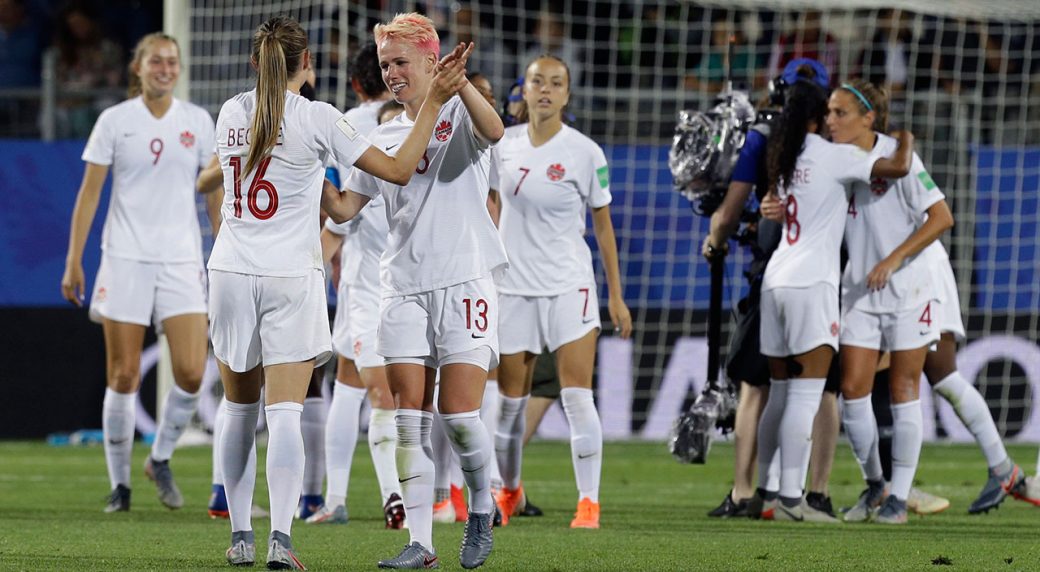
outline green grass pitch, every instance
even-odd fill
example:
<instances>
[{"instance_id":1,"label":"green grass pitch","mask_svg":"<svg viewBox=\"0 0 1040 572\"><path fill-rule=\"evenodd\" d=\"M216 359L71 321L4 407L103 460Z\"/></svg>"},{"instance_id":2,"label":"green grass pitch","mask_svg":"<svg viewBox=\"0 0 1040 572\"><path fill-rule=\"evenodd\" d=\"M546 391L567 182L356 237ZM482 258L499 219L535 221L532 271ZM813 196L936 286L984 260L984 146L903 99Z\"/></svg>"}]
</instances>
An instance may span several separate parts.
<instances>
[{"instance_id":1,"label":"green grass pitch","mask_svg":"<svg viewBox=\"0 0 1040 572\"><path fill-rule=\"evenodd\" d=\"M661 443L618 443L606 445L602 487L602 530L569 530L576 499L567 443L537 442L525 454L525 484L531 498L547 512L543 518L517 518L495 533L495 548L485 570L887 570L1040 570L1040 509L1012 499L988 515L970 516L965 511L984 481L986 466L974 446L928 445L924 450L917 480L927 490L949 497L954 505L944 514L912 518L907 526L800 524L708 519L705 514L725 496L732 473L732 449L726 442L714 445L708 466L679 465L672 460ZM205 510L210 485L209 448L178 449L171 465L187 500L185 508L172 512L159 505L152 485L141 473L146 447L135 446L132 512L107 515L101 512L108 485L101 448L53 448L40 443L0 442L0 570L185 570L228 569L222 557L230 534L228 521L208 519ZM293 537L300 559L312 570L373 570L378 559L395 555L407 540L407 532L383 530L374 474L364 442L358 445L348 500L351 522L345 526L293 525ZM862 486L848 446L842 443L830 487L836 506L852 504ZM457 569L462 524L435 525L434 534L443 569ZM1037 452L1036 446L1011 446L1010 453L1031 473ZM270 527L266 519L255 522L259 559L267 553L262 545ZM256 499L267 506L262 451Z\"/></svg>"}]
</instances>

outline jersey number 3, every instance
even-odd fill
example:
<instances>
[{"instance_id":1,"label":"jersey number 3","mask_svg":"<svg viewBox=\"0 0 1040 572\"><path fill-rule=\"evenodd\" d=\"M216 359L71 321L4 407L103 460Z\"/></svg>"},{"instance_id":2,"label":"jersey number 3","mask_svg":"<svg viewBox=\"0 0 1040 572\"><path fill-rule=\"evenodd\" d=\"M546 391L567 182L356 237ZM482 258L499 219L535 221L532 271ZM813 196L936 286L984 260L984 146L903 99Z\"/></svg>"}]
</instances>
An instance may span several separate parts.
<instances>
[{"instance_id":1,"label":"jersey number 3","mask_svg":"<svg viewBox=\"0 0 1040 572\"><path fill-rule=\"evenodd\" d=\"M267 220L274 215L278 207L278 195L275 185L263 178L271 160L270 155L260 161L255 172L247 192L247 205L251 214L258 220ZM234 196L233 209L235 218L242 218L241 167L242 157L233 155L229 160L233 173L234 180L233 184ZM260 209L257 198L261 190L268 195L268 203L266 208Z\"/></svg>"}]
</instances>

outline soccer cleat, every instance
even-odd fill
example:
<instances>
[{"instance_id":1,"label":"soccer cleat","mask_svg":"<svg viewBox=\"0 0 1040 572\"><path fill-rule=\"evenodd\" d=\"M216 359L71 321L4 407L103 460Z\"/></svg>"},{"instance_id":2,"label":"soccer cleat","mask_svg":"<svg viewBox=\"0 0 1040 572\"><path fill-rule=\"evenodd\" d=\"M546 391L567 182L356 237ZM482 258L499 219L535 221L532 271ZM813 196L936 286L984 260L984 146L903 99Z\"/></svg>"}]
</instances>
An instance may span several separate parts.
<instances>
[{"instance_id":1,"label":"soccer cleat","mask_svg":"<svg viewBox=\"0 0 1040 572\"><path fill-rule=\"evenodd\" d=\"M946 498L934 495L914 487L915 488L911 488L906 502L908 510L920 515L929 515L939 513L950 507L950 501Z\"/></svg>"},{"instance_id":2,"label":"soccer cleat","mask_svg":"<svg viewBox=\"0 0 1040 572\"><path fill-rule=\"evenodd\" d=\"M301 520L305 520L317 512L324 504L324 499L322 495L319 494L315 495L302 495L299 504L295 517Z\"/></svg>"},{"instance_id":3,"label":"soccer cleat","mask_svg":"<svg viewBox=\"0 0 1040 572\"><path fill-rule=\"evenodd\" d=\"M775 521L796 522L801 522L805 520L803 510L804 500L799 500L799 503L792 506L787 506L782 502L778 502L775 508L773 520Z\"/></svg>"},{"instance_id":4,"label":"soccer cleat","mask_svg":"<svg viewBox=\"0 0 1040 572\"><path fill-rule=\"evenodd\" d=\"M391 493L383 507L385 520L385 525L387 529L401 529L405 527L406 514L402 498L396 493Z\"/></svg>"},{"instance_id":5,"label":"soccer cleat","mask_svg":"<svg viewBox=\"0 0 1040 572\"><path fill-rule=\"evenodd\" d=\"M544 515L542 510L531 502L524 491L523 498L516 514L517 516L532 517L539 517Z\"/></svg>"},{"instance_id":6,"label":"soccer cleat","mask_svg":"<svg viewBox=\"0 0 1040 572\"><path fill-rule=\"evenodd\" d=\"M778 494L758 487L748 503L747 512L747 516L753 519L769 520L773 520L777 503Z\"/></svg>"},{"instance_id":7,"label":"soccer cleat","mask_svg":"<svg viewBox=\"0 0 1040 572\"><path fill-rule=\"evenodd\" d=\"M732 497L732 493L728 493L720 505L708 513L709 517L721 518L738 517L746 517L748 514L749 499L742 499L738 501L734 501Z\"/></svg>"},{"instance_id":8,"label":"soccer cleat","mask_svg":"<svg viewBox=\"0 0 1040 572\"><path fill-rule=\"evenodd\" d=\"M455 511L455 522L466 522L467 520L468 507L463 494L462 488L452 485L450 487L450 498Z\"/></svg>"},{"instance_id":9,"label":"soccer cleat","mask_svg":"<svg viewBox=\"0 0 1040 572\"><path fill-rule=\"evenodd\" d=\"M495 500L498 507L501 513L501 526L507 526L510 518L513 515L522 499L523 493L522 485L515 489L511 489L504 487L500 490Z\"/></svg>"},{"instance_id":10,"label":"soccer cleat","mask_svg":"<svg viewBox=\"0 0 1040 572\"><path fill-rule=\"evenodd\" d=\"M846 512L843 518L844 522L865 522L870 520L878 510L887 495L885 483L882 479L878 481L867 481L868 487L860 495L855 505Z\"/></svg>"},{"instance_id":11,"label":"soccer cleat","mask_svg":"<svg viewBox=\"0 0 1040 572\"><path fill-rule=\"evenodd\" d=\"M224 486L219 484L213 484L208 504L208 514L212 519L221 518L229 518L229 512L227 504L226 493Z\"/></svg>"},{"instance_id":12,"label":"soccer cleat","mask_svg":"<svg viewBox=\"0 0 1040 572\"><path fill-rule=\"evenodd\" d=\"M600 503L591 501L588 497L580 499L575 516L570 525L571 528L597 529L600 528Z\"/></svg>"},{"instance_id":13,"label":"soccer cleat","mask_svg":"<svg viewBox=\"0 0 1040 572\"><path fill-rule=\"evenodd\" d=\"M110 493L106 500L106 505L104 509L104 513L122 512L130 511L130 506L131 490L123 484L118 484Z\"/></svg>"},{"instance_id":14,"label":"soccer cleat","mask_svg":"<svg viewBox=\"0 0 1040 572\"><path fill-rule=\"evenodd\" d=\"M281 532L276 531L272 531L269 538L269 546L267 560L267 567L271 570L306 570L305 567L294 554L289 536Z\"/></svg>"},{"instance_id":15,"label":"soccer cleat","mask_svg":"<svg viewBox=\"0 0 1040 572\"><path fill-rule=\"evenodd\" d=\"M806 496L802 506L803 517L806 522L827 523L836 523L840 522L834 513L830 497L824 495L820 493L814 493L810 492Z\"/></svg>"},{"instance_id":16,"label":"soccer cleat","mask_svg":"<svg viewBox=\"0 0 1040 572\"><path fill-rule=\"evenodd\" d=\"M1032 504L1035 506L1040 506L1040 478L1036 477L1026 477L1020 485L1012 489L1011 493L1015 498Z\"/></svg>"},{"instance_id":17,"label":"soccer cleat","mask_svg":"<svg viewBox=\"0 0 1040 572\"><path fill-rule=\"evenodd\" d=\"M438 523L452 523L456 522L456 515L454 506L449 498L433 504L433 522Z\"/></svg>"},{"instance_id":18,"label":"soccer cleat","mask_svg":"<svg viewBox=\"0 0 1040 572\"><path fill-rule=\"evenodd\" d=\"M334 508L330 509L327 505L323 505L320 509L305 520L306 524L347 524L349 521L348 513L344 505L339 505Z\"/></svg>"},{"instance_id":19,"label":"soccer cleat","mask_svg":"<svg viewBox=\"0 0 1040 572\"><path fill-rule=\"evenodd\" d=\"M162 504L171 509L180 509L183 505L183 497L176 484L173 479L172 471L169 466L169 460L163 461L158 461L154 459L149 455L146 460L144 466L144 472L146 476L156 484L159 499Z\"/></svg>"},{"instance_id":20,"label":"soccer cleat","mask_svg":"<svg viewBox=\"0 0 1040 572\"><path fill-rule=\"evenodd\" d=\"M906 501L901 501L893 495L889 495L883 503L874 516L874 522L881 524L904 524L908 521L907 506Z\"/></svg>"},{"instance_id":21,"label":"soccer cleat","mask_svg":"<svg viewBox=\"0 0 1040 572\"><path fill-rule=\"evenodd\" d=\"M493 546L493 535L492 531L493 525L493 513L484 514L469 512L460 549L460 565L466 569L472 569L481 566L486 560L490 554Z\"/></svg>"},{"instance_id":22,"label":"soccer cleat","mask_svg":"<svg viewBox=\"0 0 1040 572\"><path fill-rule=\"evenodd\" d=\"M253 566L255 562L255 554L254 531L244 531L232 532L231 539L231 545L226 552L226 558L228 563L233 566Z\"/></svg>"},{"instance_id":23,"label":"soccer cleat","mask_svg":"<svg viewBox=\"0 0 1040 572\"><path fill-rule=\"evenodd\" d=\"M1023 486L1025 478L1021 469L1016 463L1004 474L999 476L990 469L988 479L976 500L970 505L968 512L972 514L984 513L999 506L1010 492Z\"/></svg>"},{"instance_id":24,"label":"soccer cleat","mask_svg":"<svg viewBox=\"0 0 1040 572\"><path fill-rule=\"evenodd\" d=\"M400 554L396 558L378 561L378 567L382 569L434 569L439 568L439 564L437 556L425 548L418 541L406 545Z\"/></svg>"}]
</instances>

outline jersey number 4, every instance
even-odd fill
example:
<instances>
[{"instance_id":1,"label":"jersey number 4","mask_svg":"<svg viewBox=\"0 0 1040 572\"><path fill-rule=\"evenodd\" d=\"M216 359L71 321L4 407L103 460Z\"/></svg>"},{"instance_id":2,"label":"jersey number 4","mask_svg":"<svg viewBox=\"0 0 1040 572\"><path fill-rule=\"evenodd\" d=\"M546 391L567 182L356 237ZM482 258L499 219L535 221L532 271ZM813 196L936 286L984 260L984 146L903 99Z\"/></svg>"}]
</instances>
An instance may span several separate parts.
<instances>
[{"instance_id":1,"label":"jersey number 4","mask_svg":"<svg viewBox=\"0 0 1040 572\"><path fill-rule=\"evenodd\" d=\"M278 207L278 195L275 185L263 178L271 160L270 155L260 161L255 172L247 192L247 205L250 213L258 220L267 220L274 215ZM234 215L237 219L242 217L241 167L242 158L238 156L233 156L228 159L233 171L234 198L233 205ZM268 203L266 208L260 209L258 202L258 195L262 191L268 195Z\"/></svg>"}]
</instances>

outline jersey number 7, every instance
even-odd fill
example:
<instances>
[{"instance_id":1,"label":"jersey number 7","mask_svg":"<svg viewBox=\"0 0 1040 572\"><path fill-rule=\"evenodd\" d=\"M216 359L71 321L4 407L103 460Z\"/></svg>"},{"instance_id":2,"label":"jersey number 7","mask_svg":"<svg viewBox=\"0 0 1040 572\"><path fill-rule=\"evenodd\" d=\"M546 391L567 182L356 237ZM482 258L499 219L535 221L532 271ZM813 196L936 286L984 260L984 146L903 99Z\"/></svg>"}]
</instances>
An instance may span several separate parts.
<instances>
[{"instance_id":1,"label":"jersey number 7","mask_svg":"<svg viewBox=\"0 0 1040 572\"><path fill-rule=\"evenodd\" d=\"M260 161L255 172L247 193L247 205L251 214L258 220L267 220L274 215L278 207L278 195L275 185L263 178L271 160L270 155ZM234 215L237 219L242 217L241 168L241 156L233 156L228 159L233 171L233 182L234 200L233 205ZM260 209L257 198L260 191L264 191L268 196L269 201L266 208Z\"/></svg>"}]
</instances>

